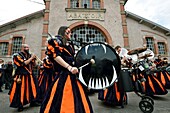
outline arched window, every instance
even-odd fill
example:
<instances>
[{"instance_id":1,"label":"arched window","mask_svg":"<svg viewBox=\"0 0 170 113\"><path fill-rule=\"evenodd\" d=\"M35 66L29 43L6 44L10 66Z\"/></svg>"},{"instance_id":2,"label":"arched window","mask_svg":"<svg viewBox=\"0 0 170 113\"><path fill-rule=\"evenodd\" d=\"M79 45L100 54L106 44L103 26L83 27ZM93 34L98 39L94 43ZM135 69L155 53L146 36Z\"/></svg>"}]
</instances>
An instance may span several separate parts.
<instances>
[{"instance_id":1,"label":"arched window","mask_svg":"<svg viewBox=\"0 0 170 113\"><path fill-rule=\"evenodd\" d=\"M100 0L93 0L92 3L92 7L96 9L99 9L100 7Z\"/></svg>"},{"instance_id":2,"label":"arched window","mask_svg":"<svg viewBox=\"0 0 170 113\"><path fill-rule=\"evenodd\" d=\"M89 26L85 27L87 26L81 26L74 29L72 29L72 33L71 38L72 39L74 44L78 46L81 46L86 43L93 42L106 42L106 38L100 30L96 28Z\"/></svg>"}]
</instances>

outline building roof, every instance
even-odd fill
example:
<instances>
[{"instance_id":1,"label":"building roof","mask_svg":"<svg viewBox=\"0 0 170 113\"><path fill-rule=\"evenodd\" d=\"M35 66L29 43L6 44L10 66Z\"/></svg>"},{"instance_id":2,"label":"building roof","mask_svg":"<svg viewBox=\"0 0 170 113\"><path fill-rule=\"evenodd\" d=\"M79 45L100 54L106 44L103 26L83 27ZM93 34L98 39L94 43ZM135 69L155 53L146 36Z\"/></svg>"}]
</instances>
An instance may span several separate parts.
<instances>
[{"instance_id":1,"label":"building roof","mask_svg":"<svg viewBox=\"0 0 170 113\"><path fill-rule=\"evenodd\" d=\"M170 36L170 29L169 29L158 24L149 20L135 14L130 12L126 11L126 17L128 17L135 20L139 22L139 24L143 24L149 27L154 30L156 30L162 32L167 36Z\"/></svg>"},{"instance_id":2,"label":"building roof","mask_svg":"<svg viewBox=\"0 0 170 113\"><path fill-rule=\"evenodd\" d=\"M16 26L21 25L25 23L27 23L31 21L33 19L39 18L44 16L44 10L40 10L40 11L35 12L28 15L22 17L9 22L4 24L0 25L0 33L12 28L16 28Z\"/></svg>"}]
</instances>

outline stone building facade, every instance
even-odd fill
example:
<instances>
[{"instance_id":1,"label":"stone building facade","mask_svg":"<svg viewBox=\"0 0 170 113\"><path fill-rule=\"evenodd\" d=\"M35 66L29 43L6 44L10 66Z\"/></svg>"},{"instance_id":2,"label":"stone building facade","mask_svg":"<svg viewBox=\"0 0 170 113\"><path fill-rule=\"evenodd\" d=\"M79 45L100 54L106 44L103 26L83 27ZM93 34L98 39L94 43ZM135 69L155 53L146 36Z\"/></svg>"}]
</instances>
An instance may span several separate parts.
<instances>
[{"instance_id":1,"label":"stone building facade","mask_svg":"<svg viewBox=\"0 0 170 113\"><path fill-rule=\"evenodd\" d=\"M109 45L114 46L119 45L123 47L131 50L136 48L146 46L153 51L156 55L161 54L164 56L170 56L170 50L167 48L170 48L170 30L162 26L141 17L131 13L125 11L124 6L128 0L60 0L60 2L56 2L56 0L45 0L45 9L17 19L13 21L7 23L0 26L0 56L4 59L11 59L12 54L21 50L21 44L28 43L32 52L42 59L46 55L44 54L46 47L46 41L50 34L55 36L60 26L69 26L72 30L72 39L78 41L89 42L94 41L107 42Z\"/></svg>"}]
</instances>

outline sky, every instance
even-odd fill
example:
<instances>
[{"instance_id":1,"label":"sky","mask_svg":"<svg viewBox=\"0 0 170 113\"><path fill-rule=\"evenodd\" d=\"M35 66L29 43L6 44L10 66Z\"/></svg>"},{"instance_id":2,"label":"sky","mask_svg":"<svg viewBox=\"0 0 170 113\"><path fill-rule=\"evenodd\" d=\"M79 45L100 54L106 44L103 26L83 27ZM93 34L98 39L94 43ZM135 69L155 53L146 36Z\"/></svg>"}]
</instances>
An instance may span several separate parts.
<instances>
[{"instance_id":1,"label":"sky","mask_svg":"<svg viewBox=\"0 0 170 113\"><path fill-rule=\"evenodd\" d=\"M169 29L170 29L170 10L169 3L170 5L170 0L128 0L128 1L125 6L125 10L135 14L149 20L154 22L160 25ZM4 24L5 23L16 19L21 17L32 13L41 10L45 8L45 6L43 0L0 0L0 25Z\"/></svg>"},{"instance_id":2,"label":"sky","mask_svg":"<svg viewBox=\"0 0 170 113\"><path fill-rule=\"evenodd\" d=\"M169 4L170 6L170 0L128 0L127 4L125 6L125 10L138 15L142 17L158 24L169 29L170 29L170 9Z\"/></svg>"},{"instance_id":3,"label":"sky","mask_svg":"<svg viewBox=\"0 0 170 113\"><path fill-rule=\"evenodd\" d=\"M5 23L16 19L24 16L35 12L40 10L45 9L44 1L42 0L0 0L0 25L4 24Z\"/></svg>"}]
</instances>

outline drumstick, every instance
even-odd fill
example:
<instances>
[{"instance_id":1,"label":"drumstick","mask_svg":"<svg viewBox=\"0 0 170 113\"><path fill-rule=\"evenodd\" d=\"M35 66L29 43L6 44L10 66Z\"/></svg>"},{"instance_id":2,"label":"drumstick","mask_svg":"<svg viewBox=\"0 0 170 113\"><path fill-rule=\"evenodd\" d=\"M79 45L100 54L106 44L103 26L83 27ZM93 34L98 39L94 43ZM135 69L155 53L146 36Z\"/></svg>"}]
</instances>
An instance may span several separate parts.
<instances>
[{"instance_id":1,"label":"drumstick","mask_svg":"<svg viewBox=\"0 0 170 113\"><path fill-rule=\"evenodd\" d=\"M39 60L42 64L43 62L40 58L36 56L37 60Z\"/></svg>"},{"instance_id":2,"label":"drumstick","mask_svg":"<svg viewBox=\"0 0 170 113\"><path fill-rule=\"evenodd\" d=\"M90 64L90 63L93 64L95 63L95 60L93 59L91 59L90 62L87 63L79 67L79 69L80 69Z\"/></svg>"}]
</instances>

